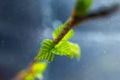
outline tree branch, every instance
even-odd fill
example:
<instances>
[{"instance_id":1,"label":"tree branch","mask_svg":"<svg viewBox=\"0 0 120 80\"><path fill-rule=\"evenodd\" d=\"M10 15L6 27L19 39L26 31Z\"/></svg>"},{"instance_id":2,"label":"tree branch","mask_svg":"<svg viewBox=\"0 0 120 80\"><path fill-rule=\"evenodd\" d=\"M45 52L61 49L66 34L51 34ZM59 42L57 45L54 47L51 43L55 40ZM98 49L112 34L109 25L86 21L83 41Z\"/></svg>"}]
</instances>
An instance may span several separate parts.
<instances>
[{"instance_id":1,"label":"tree branch","mask_svg":"<svg viewBox=\"0 0 120 80\"><path fill-rule=\"evenodd\" d=\"M104 7L99 9L95 11L93 11L87 14L86 16L82 17L75 17L74 19L73 26L77 26L75 25L82 23L80 22L84 22L88 20L92 20L93 19L106 17L117 11L118 11L119 7L120 8L119 4L114 5L116 4L113 5L109 7Z\"/></svg>"},{"instance_id":2,"label":"tree branch","mask_svg":"<svg viewBox=\"0 0 120 80\"><path fill-rule=\"evenodd\" d=\"M100 9L96 11L90 13L85 16L81 17L80 15L80 17L73 15L69 18L71 19L68 19L68 22L64 28L61 32L53 42L54 44L58 44L61 39L66 35L69 30L76 26L76 25L86 21L89 20L97 18L105 17L111 14L119 9L119 5L113 5L113 6L105 8Z\"/></svg>"}]
</instances>

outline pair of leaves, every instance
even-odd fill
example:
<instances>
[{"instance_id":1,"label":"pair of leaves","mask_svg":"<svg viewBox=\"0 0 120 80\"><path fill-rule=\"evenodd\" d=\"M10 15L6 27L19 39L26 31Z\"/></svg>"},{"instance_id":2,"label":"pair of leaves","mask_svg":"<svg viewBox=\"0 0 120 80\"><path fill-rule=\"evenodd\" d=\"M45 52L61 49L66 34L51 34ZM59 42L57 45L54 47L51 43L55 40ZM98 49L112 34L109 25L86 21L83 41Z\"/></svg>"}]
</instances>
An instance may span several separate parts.
<instances>
[{"instance_id":1,"label":"pair of leaves","mask_svg":"<svg viewBox=\"0 0 120 80\"><path fill-rule=\"evenodd\" d=\"M37 57L36 55L36 60L44 60L49 62L53 60L55 54L56 55L63 56L67 56L71 58L75 57L79 58L80 54L79 46L76 44L74 44L68 41L68 39L70 39L71 38L73 34L73 30L70 30L63 38L57 45L54 45L52 40L46 39L42 42L41 48L40 51L39 50ZM52 35L53 35L54 40L55 39L63 29L66 25L67 23L66 21L65 24L62 25L55 30Z\"/></svg>"},{"instance_id":2,"label":"pair of leaves","mask_svg":"<svg viewBox=\"0 0 120 80\"><path fill-rule=\"evenodd\" d=\"M75 57L79 59L80 55L80 50L78 45L76 44L70 43L72 42L65 41L61 41L56 45L55 45L52 43L50 42L53 40L49 40L47 39L43 41L42 44L41 48L37 56L36 55L36 60L44 60L50 62L53 60L55 54L56 55L63 56L67 56L71 58L71 60L74 56Z\"/></svg>"}]
</instances>

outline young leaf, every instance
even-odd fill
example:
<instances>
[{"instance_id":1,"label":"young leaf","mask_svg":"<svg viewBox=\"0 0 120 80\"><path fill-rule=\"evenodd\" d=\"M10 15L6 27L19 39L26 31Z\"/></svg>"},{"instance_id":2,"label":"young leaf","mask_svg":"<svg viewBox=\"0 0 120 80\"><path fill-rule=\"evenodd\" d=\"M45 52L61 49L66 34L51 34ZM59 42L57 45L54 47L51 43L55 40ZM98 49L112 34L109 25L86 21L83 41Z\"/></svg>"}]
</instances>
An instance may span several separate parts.
<instances>
[{"instance_id":1,"label":"young leaf","mask_svg":"<svg viewBox=\"0 0 120 80\"><path fill-rule=\"evenodd\" d=\"M53 40L45 39L42 43L40 51L39 50L38 54L35 59L38 60L45 60L49 62L53 60L54 56L54 55L51 51L54 47L54 45L52 41Z\"/></svg>"},{"instance_id":2,"label":"young leaf","mask_svg":"<svg viewBox=\"0 0 120 80\"><path fill-rule=\"evenodd\" d=\"M52 35L54 39L57 37L66 25L68 22L67 20L66 22L55 29ZM63 38L62 40L67 40L73 36L73 30L70 30Z\"/></svg>"},{"instance_id":3,"label":"young leaf","mask_svg":"<svg viewBox=\"0 0 120 80\"><path fill-rule=\"evenodd\" d=\"M35 80L33 75L31 74L27 74L24 78L23 80Z\"/></svg>"},{"instance_id":4,"label":"young leaf","mask_svg":"<svg viewBox=\"0 0 120 80\"><path fill-rule=\"evenodd\" d=\"M72 54L71 58L75 57L79 59L80 57L80 49L79 45L69 42L70 47L71 49L71 53L69 54Z\"/></svg>"},{"instance_id":5,"label":"young leaf","mask_svg":"<svg viewBox=\"0 0 120 80\"><path fill-rule=\"evenodd\" d=\"M76 44L71 43L67 41L61 41L59 44L55 45L55 47L52 51L54 54L62 56L67 56L71 58L72 59L74 57L78 58L79 60L80 56L80 50L78 45Z\"/></svg>"},{"instance_id":6,"label":"young leaf","mask_svg":"<svg viewBox=\"0 0 120 80\"><path fill-rule=\"evenodd\" d=\"M60 41L59 44L55 45L55 47L52 51L54 54L62 56L69 55L70 51L70 47L67 41Z\"/></svg>"},{"instance_id":7,"label":"young leaf","mask_svg":"<svg viewBox=\"0 0 120 80\"><path fill-rule=\"evenodd\" d=\"M47 63L43 62L37 62L35 63L34 63L31 70L34 75L42 74L45 70L47 65Z\"/></svg>"},{"instance_id":8,"label":"young leaf","mask_svg":"<svg viewBox=\"0 0 120 80\"><path fill-rule=\"evenodd\" d=\"M92 0L77 0L77 1L74 11L74 15L76 16L80 16L78 17L86 15L87 12L91 4Z\"/></svg>"}]
</instances>

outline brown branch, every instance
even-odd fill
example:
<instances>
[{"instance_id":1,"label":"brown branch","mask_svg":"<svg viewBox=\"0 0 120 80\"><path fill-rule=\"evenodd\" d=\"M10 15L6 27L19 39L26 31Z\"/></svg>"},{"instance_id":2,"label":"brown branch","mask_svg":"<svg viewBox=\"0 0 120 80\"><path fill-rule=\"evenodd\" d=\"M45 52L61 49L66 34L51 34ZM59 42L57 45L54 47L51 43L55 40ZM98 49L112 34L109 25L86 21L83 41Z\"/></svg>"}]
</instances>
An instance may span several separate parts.
<instances>
[{"instance_id":1,"label":"brown branch","mask_svg":"<svg viewBox=\"0 0 120 80\"><path fill-rule=\"evenodd\" d=\"M65 36L70 29L72 29L72 21L69 19L67 24L66 25L57 37L57 38L53 40L54 45L55 44L58 44L61 39Z\"/></svg>"},{"instance_id":2,"label":"brown branch","mask_svg":"<svg viewBox=\"0 0 120 80\"><path fill-rule=\"evenodd\" d=\"M68 31L78 24L79 24L88 20L94 19L97 18L101 17L99 18L104 17L105 17L109 15L118 10L119 6L120 5L113 5L113 6L105 8L100 9L97 11L92 12L87 15L82 17L80 15L80 17L73 15L72 15L68 21L68 22L64 28L61 32L53 42L54 44L58 44L62 38L66 35Z\"/></svg>"},{"instance_id":3,"label":"brown branch","mask_svg":"<svg viewBox=\"0 0 120 80\"><path fill-rule=\"evenodd\" d=\"M118 10L120 7L120 5L118 4L114 4L116 5L113 5L109 7L105 7L101 8L96 11L93 11L87 14L86 16L82 17L75 17L74 19L73 26L77 26L75 25L82 23L80 22L84 22L88 20L92 20L93 19L106 17L117 11L118 11Z\"/></svg>"},{"instance_id":4,"label":"brown branch","mask_svg":"<svg viewBox=\"0 0 120 80\"><path fill-rule=\"evenodd\" d=\"M30 73L32 73L32 68L35 63L39 61L36 60L33 60L29 66L27 68L25 72L18 72L12 80L24 80L25 76L26 76Z\"/></svg>"}]
</instances>

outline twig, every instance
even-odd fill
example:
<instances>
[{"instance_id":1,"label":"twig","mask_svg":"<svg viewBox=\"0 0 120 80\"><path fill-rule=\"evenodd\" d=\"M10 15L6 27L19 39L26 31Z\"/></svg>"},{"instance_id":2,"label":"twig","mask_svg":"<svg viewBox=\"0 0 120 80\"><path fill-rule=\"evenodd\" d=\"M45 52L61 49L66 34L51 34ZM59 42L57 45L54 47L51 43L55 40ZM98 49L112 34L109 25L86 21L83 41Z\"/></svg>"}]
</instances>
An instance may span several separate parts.
<instances>
[{"instance_id":1,"label":"twig","mask_svg":"<svg viewBox=\"0 0 120 80\"><path fill-rule=\"evenodd\" d=\"M118 10L119 6L120 5L114 5L108 8L104 8L97 11L92 12L87 15L82 17L77 17L79 16L72 15L68 21L68 25L67 23L66 26L64 28L61 32L53 42L54 44L58 44L61 39L65 36L65 33L66 35L68 31L78 24L79 24L88 20L89 20L97 18L101 17L99 18L104 17L105 17L109 15Z\"/></svg>"}]
</instances>

